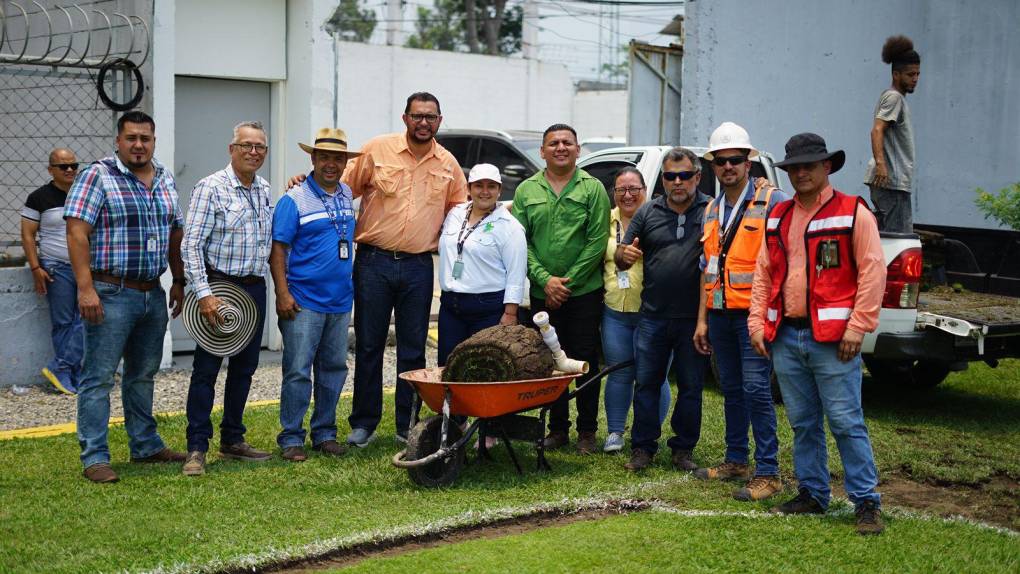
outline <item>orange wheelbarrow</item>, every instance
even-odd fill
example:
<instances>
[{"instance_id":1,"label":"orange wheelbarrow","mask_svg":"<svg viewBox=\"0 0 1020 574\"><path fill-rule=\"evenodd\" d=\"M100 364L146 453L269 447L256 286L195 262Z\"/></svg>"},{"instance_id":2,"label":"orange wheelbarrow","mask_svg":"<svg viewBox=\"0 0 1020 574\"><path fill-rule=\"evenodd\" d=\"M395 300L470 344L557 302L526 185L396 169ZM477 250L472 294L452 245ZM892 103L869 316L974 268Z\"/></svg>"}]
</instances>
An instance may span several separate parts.
<instances>
[{"instance_id":1,"label":"orange wheelbarrow","mask_svg":"<svg viewBox=\"0 0 1020 574\"><path fill-rule=\"evenodd\" d=\"M478 459L492 459L486 447L486 436L501 438L518 473L524 473L510 440L533 441L537 449L537 470L551 470L544 453L544 428L549 409L566 391L573 380L583 374L555 372L550 378L501 382L445 382L441 380L442 368L428 368L401 373L400 377L412 385L416 392L409 429L407 447L392 458L393 465L407 470L412 481L422 486L432 487L448 485L457 480L466 459L466 445L475 433L479 433ZM631 366L633 360L607 367L567 394L567 400L572 399L593 381L598 381L611 372ZM438 414L422 420L417 420L422 401ZM538 416L526 416L521 413L539 408ZM470 425L459 424L454 417L463 420L474 417Z\"/></svg>"}]
</instances>

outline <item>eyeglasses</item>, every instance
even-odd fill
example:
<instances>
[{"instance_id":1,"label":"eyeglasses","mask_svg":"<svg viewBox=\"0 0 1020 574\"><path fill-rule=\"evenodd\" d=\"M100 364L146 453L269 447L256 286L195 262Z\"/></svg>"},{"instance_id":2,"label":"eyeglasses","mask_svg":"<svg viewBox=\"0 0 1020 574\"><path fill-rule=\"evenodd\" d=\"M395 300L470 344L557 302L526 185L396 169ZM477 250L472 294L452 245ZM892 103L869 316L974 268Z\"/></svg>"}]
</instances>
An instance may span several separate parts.
<instances>
[{"instance_id":1,"label":"eyeglasses","mask_svg":"<svg viewBox=\"0 0 1020 574\"><path fill-rule=\"evenodd\" d=\"M440 116L433 114L410 114L407 116L411 119L413 123L419 123L423 121L423 120L431 124L437 122Z\"/></svg>"},{"instance_id":2,"label":"eyeglasses","mask_svg":"<svg viewBox=\"0 0 1020 574\"><path fill-rule=\"evenodd\" d=\"M723 167L728 163L732 166L739 165L745 163L748 159L748 155L738 155L734 156L726 156L728 157L715 156L712 161L713 164L718 167Z\"/></svg>"},{"instance_id":3,"label":"eyeglasses","mask_svg":"<svg viewBox=\"0 0 1020 574\"><path fill-rule=\"evenodd\" d=\"M50 166L64 171L77 171L79 167L79 163L62 163L60 164L50 164Z\"/></svg>"},{"instance_id":4,"label":"eyeglasses","mask_svg":"<svg viewBox=\"0 0 1020 574\"><path fill-rule=\"evenodd\" d=\"M682 181L687 181L693 178L698 172L692 171L681 171L679 172L662 172L662 178L666 181L674 181L678 178Z\"/></svg>"},{"instance_id":5,"label":"eyeglasses","mask_svg":"<svg viewBox=\"0 0 1020 574\"><path fill-rule=\"evenodd\" d=\"M267 152L268 146L260 144L244 143L234 143L230 145L240 149L243 152L253 152L259 154L263 154Z\"/></svg>"},{"instance_id":6,"label":"eyeglasses","mask_svg":"<svg viewBox=\"0 0 1020 574\"><path fill-rule=\"evenodd\" d=\"M628 187L626 188L614 188L614 193L622 196L628 194L632 196L638 196L646 188L642 187Z\"/></svg>"},{"instance_id":7,"label":"eyeglasses","mask_svg":"<svg viewBox=\"0 0 1020 574\"><path fill-rule=\"evenodd\" d=\"M677 220L677 224L676 239L679 240L685 238L685 229L684 225L686 221L686 217L685 214L679 214Z\"/></svg>"}]
</instances>

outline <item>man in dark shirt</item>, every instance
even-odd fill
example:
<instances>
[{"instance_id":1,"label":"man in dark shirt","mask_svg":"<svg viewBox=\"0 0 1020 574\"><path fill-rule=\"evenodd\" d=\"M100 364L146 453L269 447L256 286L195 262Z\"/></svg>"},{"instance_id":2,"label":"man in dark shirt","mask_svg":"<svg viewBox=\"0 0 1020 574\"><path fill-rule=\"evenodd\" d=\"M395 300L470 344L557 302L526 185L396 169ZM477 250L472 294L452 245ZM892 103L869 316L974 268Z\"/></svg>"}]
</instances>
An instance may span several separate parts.
<instances>
[{"instance_id":1,"label":"man in dark shirt","mask_svg":"<svg viewBox=\"0 0 1020 574\"><path fill-rule=\"evenodd\" d=\"M690 457L700 435L703 378L708 358L696 352L693 341L700 297L700 259L703 215L710 198L697 192L700 175L700 162L694 152L678 147L668 151L661 166L665 194L642 205L632 219L623 241L614 258L619 269L626 270L638 260L644 258L644 283L635 346L642 351L636 355L636 383L634 399L634 419L631 436L632 458L624 467L637 472L650 464L657 450L661 430L658 417L660 388L672 355L678 390L671 421L674 436L667 441L672 451L672 465L679 470L692 471L698 467Z\"/></svg>"},{"instance_id":2,"label":"man in dark shirt","mask_svg":"<svg viewBox=\"0 0 1020 574\"><path fill-rule=\"evenodd\" d=\"M77 286L68 255L66 236L66 226L63 216L65 199L77 173L79 165L74 153L67 148L55 148L49 155L47 170L53 179L30 194L21 213L21 232L23 248L33 276L36 292L47 297L51 320L51 335L55 356L40 372L58 391L68 394L76 394L84 350L84 330L77 304Z\"/></svg>"}]
</instances>

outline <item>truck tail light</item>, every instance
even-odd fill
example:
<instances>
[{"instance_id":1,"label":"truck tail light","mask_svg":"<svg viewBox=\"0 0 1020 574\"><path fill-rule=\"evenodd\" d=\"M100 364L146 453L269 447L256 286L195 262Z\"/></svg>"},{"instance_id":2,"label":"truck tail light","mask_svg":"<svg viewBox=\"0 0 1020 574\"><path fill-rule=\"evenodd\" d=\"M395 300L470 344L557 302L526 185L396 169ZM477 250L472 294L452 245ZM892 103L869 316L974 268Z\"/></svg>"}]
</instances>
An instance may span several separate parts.
<instances>
[{"instance_id":1,"label":"truck tail light","mask_svg":"<svg viewBox=\"0 0 1020 574\"><path fill-rule=\"evenodd\" d=\"M922 252L921 248L910 248L900 253L887 267L887 277L885 291L882 304L882 308L894 308L898 309L911 308L916 308L919 294L923 263Z\"/></svg>"}]
</instances>

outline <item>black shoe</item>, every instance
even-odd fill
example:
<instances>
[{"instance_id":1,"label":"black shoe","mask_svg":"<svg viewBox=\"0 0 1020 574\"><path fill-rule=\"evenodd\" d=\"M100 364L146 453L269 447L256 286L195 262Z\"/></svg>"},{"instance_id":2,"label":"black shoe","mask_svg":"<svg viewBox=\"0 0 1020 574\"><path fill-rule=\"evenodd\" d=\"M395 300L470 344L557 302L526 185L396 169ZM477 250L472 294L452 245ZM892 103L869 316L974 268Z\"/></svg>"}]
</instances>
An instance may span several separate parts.
<instances>
[{"instance_id":1,"label":"black shoe","mask_svg":"<svg viewBox=\"0 0 1020 574\"><path fill-rule=\"evenodd\" d=\"M870 535L879 534L884 531L884 524L881 517L881 509L876 505L874 501L866 500L855 508L857 532L862 535Z\"/></svg>"},{"instance_id":2,"label":"black shoe","mask_svg":"<svg viewBox=\"0 0 1020 574\"><path fill-rule=\"evenodd\" d=\"M806 489L801 488L796 497L787 502L772 508L770 512L784 514L824 514L825 511L817 500L814 499Z\"/></svg>"}]
</instances>

